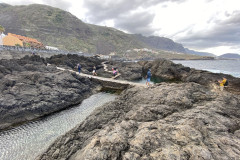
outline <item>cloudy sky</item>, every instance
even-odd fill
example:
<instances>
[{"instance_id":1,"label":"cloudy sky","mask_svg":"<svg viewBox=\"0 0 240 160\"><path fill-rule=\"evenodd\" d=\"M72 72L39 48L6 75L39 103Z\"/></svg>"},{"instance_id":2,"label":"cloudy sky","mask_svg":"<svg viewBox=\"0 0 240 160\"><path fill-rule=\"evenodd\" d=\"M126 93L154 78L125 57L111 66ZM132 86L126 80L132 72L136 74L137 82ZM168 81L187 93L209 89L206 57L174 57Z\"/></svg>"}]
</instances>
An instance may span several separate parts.
<instances>
[{"instance_id":1,"label":"cloudy sky","mask_svg":"<svg viewBox=\"0 0 240 160\"><path fill-rule=\"evenodd\" d=\"M83 21L88 23L116 28L129 33L140 33L146 36L152 35L170 38L176 42L183 44L187 48L199 51L204 51L220 55L224 53L240 53L240 0L0 0L0 2L15 5L29 4L36 3L49 5L55 7L57 7L70 12Z\"/></svg>"}]
</instances>

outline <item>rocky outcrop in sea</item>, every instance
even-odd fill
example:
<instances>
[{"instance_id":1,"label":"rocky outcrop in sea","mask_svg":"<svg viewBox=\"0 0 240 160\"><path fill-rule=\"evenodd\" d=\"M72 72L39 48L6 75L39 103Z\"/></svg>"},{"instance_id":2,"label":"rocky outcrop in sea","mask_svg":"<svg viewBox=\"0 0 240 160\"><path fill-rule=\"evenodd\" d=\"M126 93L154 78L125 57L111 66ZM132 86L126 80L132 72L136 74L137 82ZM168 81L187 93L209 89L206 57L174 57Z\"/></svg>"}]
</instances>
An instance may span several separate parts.
<instances>
[{"instance_id":1,"label":"rocky outcrop in sea","mask_svg":"<svg viewBox=\"0 0 240 160\"><path fill-rule=\"evenodd\" d=\"M161 159L169 159L194 160L201 159L210 160L214 159L218 160L223 159L240 159L240 96L225 92L215 92L204 86L193 82L188 83L170 84L162 83L149 88L131 88L123 92L117 100L109 104L103 106L97 109L84 121L77 127L68 132L67 134L58 138L49 148L46 152L37 158L42 160L61 159L68 159L73 160L80 159L97 160L116 159L131 160L144 159L148 160Z\"/></svg>"},{"instance_id":2,"label":"rocky outcrop in sea","mask_svg":"<svg viewBox=\"0 0 240 160\"><path fill-rule=\"evenodd\" d=\"M48 66L46 61L38 56L25 56L24 58L7 60L6 59L0 60L0 77L1 81L0 86L0 130L6 129L24 122L33 120L38 118L64 109L74 105L78 104L88 96L91 94L96 85L88 79L84 78L72 73L65 71L61 71L57 70L55 66L52 65Z\"/></svg>"},{"instance_id":3,"label":"rocky outcrop in sea","mask_svg":"<svg viewBox=\"0 0 240 160\"><path fill-rule=\"evenodd\" d=\"M223 76L227 78L229 82L229 85L224 89L230 92L236 94L240 94L240 78L233 77L233 76L220 73L214 73L206 71L201 70L197 70L189 67L186 67L180 64L176 64L171 61L164 59L157 59L159 60L151 61L143 61L138 63L142 66L143 66L143 73L147 74L146 73L148 69L151 69L152 75L156 78L158 78L163 81L188 82L194 82L211 88L214 89L218 88L219 84L218 85L218 80L222 80Z\"/></svg>"}]
</instances>

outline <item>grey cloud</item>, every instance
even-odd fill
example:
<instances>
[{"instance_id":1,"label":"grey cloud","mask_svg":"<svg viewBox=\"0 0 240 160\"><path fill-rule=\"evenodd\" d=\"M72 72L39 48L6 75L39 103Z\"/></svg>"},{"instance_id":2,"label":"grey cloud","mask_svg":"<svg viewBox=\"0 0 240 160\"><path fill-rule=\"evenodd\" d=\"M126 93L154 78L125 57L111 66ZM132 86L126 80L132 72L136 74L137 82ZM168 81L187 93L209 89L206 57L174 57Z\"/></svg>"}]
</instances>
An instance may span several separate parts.
<instances>
[{"instance_id":1,"label":"grey cloud","mask_svg":"<svg viewBox=\"0 0 240 160\"><path fill-rule=\"evenodd\" d=\"M240 24L240 11L234 11L231 16L228 12L228 16L229 18L230 16L232 17L227 20L222 23L225 24L223 23L228 24Z\"/></svg>"},{"instance_id":2,"label":"grey cloud","mask_svg":"<svg viewBox=\"0 0 240 160\"><path fill-rule=\"evenodd\" d=\"M86 0L84 1L84 5L88 10L88 18L91 22L95 23L99 23L100 22L108 19L112 19L116 18L120 15L130 11L131 10L135 10L139 6L138 3L135 3L136 0L130 3L129 2L125 0L115 1L108 1L90 0ZM144 0L139 0L142 1Z\"/></svg>"},{"instance_id":3,"label":"grey cloud","mask_svg":"<svg viewBox=\"0 0 240 160\"><path fill-rule=\"evenodd\" d=\"M147 12L139 12L137 13L125 15L120 16L120 18L119 19L115 21L115 26L118 28L126 30L130 32L131 33L140 33L144 35L152 35L154 32L154 30L155 29L151 28L150 24L151 24L153 20L155 15Z\"/></svg>"},{"instance_id":4,"label":"grey cloud","mask_svg":"<svg viewBox=\"0 0 240 160\"><path fill-rule=\"evenodd\" d=\"M150 25L154 17L154 15L153 14L142 11L142 13L131 14L139 9L145 9L145 10L150 7L164 2L173 2L180 3L186 1L184 0L130 0L132 1L126 0L118 0L114 1L110 0L101 0L103 1L95 0L85 0L84 2L84 6L88 11L87 16L86 18L89 23L100 23L106 20L113 20L115 24L114 28L115 27L126 30L129 32L134 33L140 33L146 35L151 35L154 31L154 29L150 27Z\"/></svg>"},{"instance_id":5,"label":"grey cloud","mask_svg":"<svg viewBox=\"0 0 240 160\"><path fill-rule=\"evenodd\" d=\"M229 46L234 45L239 45L240 43L240 11L236 11L231 15L229 15L230 19L223 21L216 21L214 22L218 22L215 27L210 30L208 30L199 33L191 32L190 28L188 32L189 33L187 37L181 38L177 40L179 42L189 47L193 47L197 48L198 47L202 49L221 45Z\"/></svg>"},{"instance_id":6,"label":"grey cloud","mask_svg":"<svg viewBox=\"0 0 240 160\"><path fill-rule=\"evenodd\" d=\"M144 7L147 7L159 4L165 2L172 2L181 3L187 1L185 0L150 0L146 1L147 0L143 1L140 3L138 4L141 5Z\"/></svg>"},{"instance_id":7,"label":"grey cloud","mask_svg":"<svg viewBox=\"0 0 240 160\"><path fill-rule=\"evenodd\" d=\"M112 19L116 18L120 15L124 14L137 9L138 8L147 8L157 4L169 1L174 2L178 2L180 3L186 1L184 0L147 0L149 1L143 0L130 0L132 1L126 0L119 0L115 1L105 0L100 1L98 0L84 0L84 6L88 11L88 18L90 22L97 23L108 19Z\"/></svg>"}]
</instances>

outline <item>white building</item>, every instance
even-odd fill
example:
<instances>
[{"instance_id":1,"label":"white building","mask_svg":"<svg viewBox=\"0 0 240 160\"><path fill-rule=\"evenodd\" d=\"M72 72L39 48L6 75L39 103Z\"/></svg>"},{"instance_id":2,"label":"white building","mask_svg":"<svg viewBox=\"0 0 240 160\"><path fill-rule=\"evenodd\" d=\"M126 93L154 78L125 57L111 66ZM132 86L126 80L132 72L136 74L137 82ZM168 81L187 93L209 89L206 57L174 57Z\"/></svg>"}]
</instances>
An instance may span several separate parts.
<instances>
[{"instance_id":1,"label":"white building","mask_svg":"<svg viewBox=\"0 0 240 160\"><path fill-rule=\"evenodd\" d=\"M112 57L110 55L106 55L98 54L99 55L95 55L97 56L101 59L110 59Z\"/></svg>"},{"instance_id":2,"label":"white building","mask_svg":"<svg viewBox=\"0 0 240 160\"><path fill-rule=\"evenodd\" d=\"M59 50L57 47L47 46L46 45L46 49L51 50Z\"/></svg>"}]
</instances>

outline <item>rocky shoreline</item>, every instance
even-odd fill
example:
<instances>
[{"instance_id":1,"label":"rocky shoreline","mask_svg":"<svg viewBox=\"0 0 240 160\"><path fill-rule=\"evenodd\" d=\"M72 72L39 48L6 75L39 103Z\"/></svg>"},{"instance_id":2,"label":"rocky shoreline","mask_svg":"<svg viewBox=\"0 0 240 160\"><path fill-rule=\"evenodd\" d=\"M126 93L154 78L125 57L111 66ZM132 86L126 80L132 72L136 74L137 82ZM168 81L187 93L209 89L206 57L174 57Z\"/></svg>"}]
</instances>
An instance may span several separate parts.
<instances>
[{"instance_id":1,"label":"rocky shoreline","mask_svg":"<svg viewBox=\"0 0 240 160\"><path fill-rule=\"evenodd\" d=\"M26 56L20 59L9 59L11 60L4 59L0 60L0 76L1 80L0 87L1 92L0 95L0 131L13 127L22 123L34 120L53 113L70 107L81 103L84 99L93 94L95 89L99 85L95 83L86 78L80 77L73 73L66 71L58 71L54 65L48 66L46 60L37 56Z\"/></svg>"},{"instance_id":2,"label":"rocky shoreline","mask_svg":"<svg viewBox=\"0 0 240 160\"><path fill-rule=\"evenodd\" d=\"M118 99L97 109L84 121L66 134L58 138L38 159L46 160L57 159L89 159L93 160L100 159L122 159L126 160L141 159L210 159L240 159L240 79L227 75L192 69L164 59L160 59L153 61L143 61L136 63L129 63L112 61L106 62L108 69L116 66L121 74L117 79L132 80L141 79L150 67L154 77L164 81L149 88L137 87L129 88L122 92ZM0 91L0 131L10 128L18 124L33 120L78 104L84 99L94 93L99 84L70 72L57 70L56 65L68 69L75 69L77 63L82 64L82 73L91 74L93 66L96 66L98 76L111 77L111 73L104 72L103 61L96 58L88 58L75 55L55 55L45 59L35 55L31 55L14 59L8 58L0 60ZM217 81L223 77L229 79L229 85L223 92L219 91Z\"/></svg>"},{"instance_id":3,"label":"rocky shoreline","mask_svg":"<svg viewBox=\"0 0 240 160\"><path fill-rule=\"evenodd\" d=\"M171 84L163 83L150 88L132 88L127 90L114 102L101 107L96 110L83 122L77 127L55 141L46 152L37 158L42 160L61 159L89 159L93 160L116 159L132 160L136 159L181 159L185 160L190 159L203 159L207 160L214 159L240 159L240 149L240 96L226 92L220 93L210 91L207 87L194 83Z\"/></svg>"},{"instance_id":4,"label":"rocky shoreline","mask_svg":"<svg viewBox=\"0 0 240 160\"><path fill-rule=\"evenodd\" d=\"M147 70L150 69L154 77L156 77L162 80L162 81L189 82L193 82L209 87L209 88L214 90L218 90L219 87L218 80L222 80L223 76L227 78L229 82L229 85L224 89L229 92L240 95L240 78L233 77L233 76L220 73L214 73L206 71L193 69L189 67L186 67L180 64L176 64L171 61L164 59L157 59L159 60L151 61L143 61L138 63L143 67L143 71L146 75Z\"/></svg>"},{"instance_id":5,"label":"rocky shoreline","mask_svg":"<svg viewBox=\"0 0 240 160\"><path fill-rule=\"evenodd\" d=\"M33 55L29 53L22 54L14 51L0 51L0 76L1 80L0 87L1 92L0 97L0 131L8 129L29 121L31 121L62 110L78 104L87 97L93 94L100 87L98 82L94 82L90 79L77 76L76 74L65 71L56 70L56 65L68 69L72 69L77 71L76 64L80 63L82 67L82 72L86 74L92 74L93 66L96 66L98 75L106 77L112 77L112 74L104 71L102 64L103 61L97 58L91 58L75 55L63 55L43 56L46 58L41 58L43 55L36 53L38 55ZM123 79L129 79L129 75L122 74ZM141 67L138 66L138 71L141 72ZM141 76L139 72L138 75Z\"/></svg>"}]
</instances>

